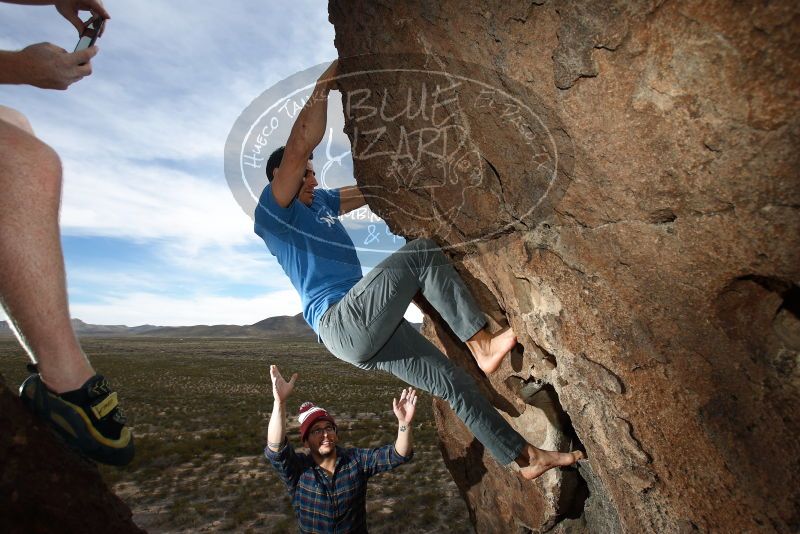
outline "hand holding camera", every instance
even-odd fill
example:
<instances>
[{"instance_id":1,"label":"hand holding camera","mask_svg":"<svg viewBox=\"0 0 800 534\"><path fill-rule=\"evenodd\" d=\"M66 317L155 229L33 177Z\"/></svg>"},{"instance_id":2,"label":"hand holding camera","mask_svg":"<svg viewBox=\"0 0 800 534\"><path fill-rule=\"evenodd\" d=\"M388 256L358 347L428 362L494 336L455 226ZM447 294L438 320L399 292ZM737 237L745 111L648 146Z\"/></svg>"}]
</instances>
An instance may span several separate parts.
<instances>
[{"instance_id":1,"label":"hand holding camera","mask_svg":"<svg viewBox=\"0 0 800 534\"><path fill-rule=\"evenodd\" d=\"M63 90L67 89L70 85L91 73L90 59L97 54L97 47L87 48L78 52L70 53L63 49L50 43L38 43L27 47L17 53L23 80L21 82L41 88Z\"/></svg>"},{"instance_id":2,"label":"hand holding camera","mask_svg":"<svg viewBox=\"0 0 800 534\"><path fill-rule=\"evenodd\" d=\"M85 24L78 15L79 11L90 11L94 18L98 17L103 20L110 19L110 15L104 7L101 0L54 0L53 4L62 16L76 27L77 30L82 36L85 29ZM102 33L102 28L99 28L98 38Z\"/></svg>"},{"instance_id":3,"label":"hand holding camera","mask_svg":"<svg viewBox=\"0 0 800 534\"><path fill-rule=\"evenodd\" d=\"M53 3L59 12L79 30L80 37L74 51L70 53L60 47L50 43L40 43L29 46L8 56L7 79L4 83L21 83L47 89L65 90L73 83L92 73L90 61L99 51L94 45L97 39L104 32L105 20L110 17L100 0L54 0ZM78 16L79 10L90 10L93 16L84 23Z\"/></svg>"}]
</instances>

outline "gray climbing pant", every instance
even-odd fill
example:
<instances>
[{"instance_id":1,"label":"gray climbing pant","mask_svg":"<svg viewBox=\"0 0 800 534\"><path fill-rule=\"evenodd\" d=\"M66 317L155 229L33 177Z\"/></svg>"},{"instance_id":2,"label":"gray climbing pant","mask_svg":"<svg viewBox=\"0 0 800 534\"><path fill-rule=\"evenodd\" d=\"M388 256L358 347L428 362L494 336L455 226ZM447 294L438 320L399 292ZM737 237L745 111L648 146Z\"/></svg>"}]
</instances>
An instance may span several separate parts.
<instances>
[{"instance_id":1,"label":"gray climbing pant","mask_svg":"<svg viewBox=\"0 0 800 534\"><path fill-rule=\"evenodd\" d=\"M321 318L318 325L320 338L331 353L340 359L364 369L379 369L389 372L410 385L428 392L447 401L462 421L499 463L508 464L520 455L526 442L479 391L475 382L464 370L452 362L428 340L411 326L403 317L408 305L419 290L462 341L468 340L486 324L485 317L462 280L434 241L427 239L419 239L408 243L374 268L338 302L330 307Z\"/></svg>"}]
</instances>

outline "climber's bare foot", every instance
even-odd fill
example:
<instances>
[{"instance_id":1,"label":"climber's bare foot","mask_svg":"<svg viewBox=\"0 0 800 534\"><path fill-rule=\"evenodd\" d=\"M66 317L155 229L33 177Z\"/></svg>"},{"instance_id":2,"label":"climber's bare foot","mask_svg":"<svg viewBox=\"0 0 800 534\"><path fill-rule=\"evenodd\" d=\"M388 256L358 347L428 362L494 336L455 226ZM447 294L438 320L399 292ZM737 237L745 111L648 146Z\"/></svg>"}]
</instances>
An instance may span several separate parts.
<instances>
[{"instance_id":1,"label":"climber's bare foot","mask_svg":"<svg viewBox=\"0 0 800 534\"><path fill-rule=\"evenodd\" d=\"M510 327L494 335L490 334L487 329L482 329L471 338L466 343L482 371L488 375L496 371L509 351L516 345L517 339L512 329Z\"/></svg>"},{"instance_id":2,"label":"climber's bare foot","mask_svg":"<svg viewBox=\"0 0 800 534\"><path fill-rule=\"evenodd\" d=\"M584 458L582 451L575 451L568 453L562 453L554 451L546 451L535 447L529 444L520 456L516 459L516 463L521 466L520 473L524 479L533 480L552 468L569 466Z\"/></svg>"}]
</instances>

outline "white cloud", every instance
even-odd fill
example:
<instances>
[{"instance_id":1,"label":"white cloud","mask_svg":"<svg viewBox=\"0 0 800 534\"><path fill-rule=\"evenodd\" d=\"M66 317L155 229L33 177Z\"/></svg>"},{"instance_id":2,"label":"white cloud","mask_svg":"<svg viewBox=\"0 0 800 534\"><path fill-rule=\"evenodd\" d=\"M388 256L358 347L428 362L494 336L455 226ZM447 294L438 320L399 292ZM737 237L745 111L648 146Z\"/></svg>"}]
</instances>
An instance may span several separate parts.
<instances>
[{"instance_id":1,"label":"white cloud","mask_svg":"<svg viewBox=\"0 0 800 534\"><path fill-rule=\"evenodd\" d=\"M107 299L99 303L84 303L71 305L71 315L91 324L124 324L130 326L146 324L153 324L161 326L174 326L208 324L252 324L267 317L281 315L295 315L301 311L300 298L293 289L247 298L224 297L205 295L183 298L176 298L153 293L133 293L120 297Z\"/></svg>"},{"instance_id":2,"label":"white cloud","mask_svg":"<svg viewBox=\"0 0 800 534\"><path fill-rule=\"evenodd\" d=\"M0 86L0 101L28 115L38 136L58 150L64 164L64 195L61 219L64 235L109 237L147 246L158 262L119 270L81 265L68 271L73 315L91 323L183 325L205 323L249 324L271 315L299 313L301 301L282 271L252 230L252 220L238 208L223 175L223 152L228 132L241 111L267 88L294 73L337 57L325 4L316 0L295 0L283 2L198 2L153 1L146 3L105 0L112 18L98 45L101 53L92 61L94 73L64 92L21 86ZM75 29L50 6L35 7L0 4L5 36L0 38L0 49L14 49L47 40L70 50L77 40ZM226 285L241 284L263 288L265 294L249 297L222 296ZM351 182L352 163L334 168L330 178L340 185ZM340 117L330 123L337 130L336 155L347 149ZM175 285L195 289L197 296L176 295ZM341 115L339 98L333 100L332 113ZM421 316L412 310L408 316L417 322Z\"/></svg>"},{"instance_id":3,"label":"white cloud","mask_svg":"<svg viewBox=\"0 0 800 534\"><path fill-rule=\"evenodd\" d=\"M90 262L79 262L67 270L69 292L73 299L93 300L104 295L118 296L131 292L158 292L164 295L178 295L188 291L211 293L225 292L239 296L246 290L253 294L268 291L292 289L290 282L276 262L265 256L250 254L211 247L203 249L192 256L188 251L184 256L180 254L179 249L166 245L160 255L158 265L147 265L147 261L128 264L124 261L117 265L98 267L92 266ZM236 291L231 287L236 284Z\"/></svg>"},{"instance_id":4,"label":"white cloud","mask_svg":"<svg viewBox=\"0 0 800 534\"><path fill-rule=\"evenodd\" d=\"M26 44L16 39L5 36L0 36L0 50L17 50L25 47Z\"/></svg>"},{"instance_id":5,"label":"white cloud","mask_svg":"<svg viewBox=\"0 0 800 534\"><path fill-rule=\"evenodd\" d=\"M231 283L241 283L270 289L291 287L289 280L258 236L253 235L252 239L258 243L248 251L240 247L228 247L224 246L197 248L188 247L183 243L168 244L162 250L162 257L177 273L181 273L187 278L204 278L208 284ZM254 247L258 252L252 252Z\"/></svg>"},{"instance_id":6,"label":"white cloud","mask_svg":"<svg viewBox=\"0 0 800 534\"><path fill-rule=\"evenodd\" d=\"M117 298L108 299L100 303L84 303L71 305L71 315L91 324L124 324L130 326L153 324L161 326L177 326L207 324L252 324L267 317L282 315L294 315L302 311L300 299L294 288L248 298L241 298L201 295L189 298L174 298L152 293L133 293ZM422 322L422 314L412 303L404 317L413 322Z\"/></svg>"},{"instance_id":7,"label":"white cloud","mask_svg":"<svg viewBox=\"0 0 800 534\"><path fill-rule=\"evenodd\" d=\"M412 303L409 306L404 316L406 320L416 323L421 323L424 317L422 313L416 305Z\"/></svg>"},{"instance_id":8,"label":"white cloud","mask_svg":"<svg viewBox=\"0 0 800 534\"><path fill-rule=\"evenodd\" d=\"M89 166L68 158L64 163L65 172L64 201L62 212L62 231L68 235L112 236L138 240L172 238L194 248L209 244L229 245L247 243L252 233L252 222L238 207L224 182L212 182L197 178L183 171L128 162L121 164L112 160L97 159Z\"/></svg>"},{"instance_id":9,"label":"white cloud","mask_svg":"<svg viewBox=\"0 0 800 534\"><path fill-rule=\"evenodd\" d=\"M150 271L113 270L82 266L78 268L67 269L67 280L70 298L92 299L110 287L115 295L133 291L157 292L163 289L165 285L165 278L164 273L157 273Z\"/></svg>"},{"instance_id":10,"label":"white cloud","mask_svg":"<svg viewBox=\"0 0 800 534\"><path fill-rule=\"evenodd\" d=\"M224 297L209 295L179 298L152 292L133 292L91 303L74 303L70 305L71 316L92 324L121 324L132 326L151 324L162 326L184 326L202 324L252 324L267 317L279 315L294 315L302 311L301 302L294 288L290 288L248 298ZM417 323L422 322L423 315L412 302L404 315L407 320ZM7 320L5 313L0 308L0 320Z\"/></svg>"},{"instance_id":11,"label":"white cloud","mask_svg":"<svg viewBox=\"0 0 800 534\"><path fill-rule=\"evenodd\" d=\"M137 3L108 1L107 6L113 17L98 44L100 52L92 61L94 73L65 92L45 91L34 88L0 87L0 99L28 113L38 134L65 156L88 162L99 154L124 159L150 160L158 157L180 162L205 158L218 161L217 168L207 172L222 181L221 158L226 136L237 116L257 95L284 77L336 56L332 43L333 33L324 5L314 1L258 3L240 2L193 4L188 10L185 2L149 2L145 8ZM33 42L48 37L66 47L75 30L51 8L0 5L0 17L12 21L11 35L3 38L6 44ZM39 15L36 32L25 21ZM307 37L313 27L315 42Z\"/></svg>"}]
</instances>

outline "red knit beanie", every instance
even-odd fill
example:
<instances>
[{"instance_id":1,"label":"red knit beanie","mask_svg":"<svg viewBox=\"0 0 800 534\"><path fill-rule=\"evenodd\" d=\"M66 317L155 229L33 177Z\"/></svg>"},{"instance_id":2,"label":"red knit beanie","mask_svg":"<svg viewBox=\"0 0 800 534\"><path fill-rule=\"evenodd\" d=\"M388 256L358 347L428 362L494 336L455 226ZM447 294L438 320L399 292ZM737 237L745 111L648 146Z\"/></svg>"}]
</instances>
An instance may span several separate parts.
<instances>
[{"instance_id":1,"label":"red knit beanie","mask_svg":"<svg viewBox=\"0 0 800 534\"><path fill-rule=\"evenodd\" d=\"M305 402L300 406L299 411L298 420L300 424L301 441L305 441L308 433L311 428L316 422L321 420L328 421L336 428L336 423L326 410L310 402Z\"/></svg>"}]
</instances>

